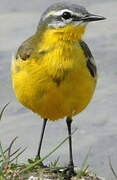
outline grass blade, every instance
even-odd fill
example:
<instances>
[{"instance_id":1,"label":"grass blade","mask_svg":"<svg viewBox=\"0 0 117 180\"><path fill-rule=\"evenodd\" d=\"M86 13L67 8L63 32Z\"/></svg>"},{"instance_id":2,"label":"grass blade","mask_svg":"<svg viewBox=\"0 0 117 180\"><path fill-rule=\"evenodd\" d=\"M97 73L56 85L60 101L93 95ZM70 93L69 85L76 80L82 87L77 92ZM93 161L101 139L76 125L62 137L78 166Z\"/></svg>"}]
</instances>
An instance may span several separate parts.
<instances>
[{"instance_id":1,"label":"grass blade","mask_svg":"<svg viewBox=\"0 0 117 180\"><path fill-rule=\"evenodd\" d=\"M0 113L0 121L2 118L2 116L6 108L9 104L8 102L3 108L1 112Z\"/></svg>"},{"instance_id":2,"label":"grass blade","mask_svg":"<svg viewBox=\"0 0 117 180\"><path fill-rule=\"evenodd\" d=\"M19 157L27 148L24 149L20 152L11 160L10 159L10 163Z\"/></svg>"},{"instance_id":3,"label":"grass blade","mask_svg":"<svg viewBox=\"0 0 117 180\"><path fill-rule=\"evenodd\" d=\"M15 137L10 144L8 148L8 159L10 159L11 151L12 147L14 143L18 137Z\"/></svg>"},{"instance_id":4,"label":"grass blade","mask_svg":"<svg viewBox=\"0 0 117 180\"><path fill-rule=\"evenodd\" d=\"M117 179L117 174L116 174L111 162L111 159L109 157L109 165L112 172L115 178Z\"/></svg>"},{"instance_id":5,"label":"grass blade","mask_svg":"<svg viewBox=\"0 0 117 180\"><path fill-rule=\"evenodd\" d=\"M86 156L83 161L81 168L81 170L84 170L87 166L87 162L89 157L90 151L91 153L91 148L90 148L87 154L86 155Z\"/></svg>"},{"instance_id":6,"label":"grass blade","mask_svg":"<svg viewBox=\"0 0 117 180\"><path fill-rule=\"evenodd\" d=\"M21 147L19 148L11 154L10 153L10 158L16 154L21 150Z\"/></svg>"},{"instance_id":7,"label":"grass blade","mask_svg":"<svg viewBox=\"0 0 117 180\"><path fill-rule=\"evenodd\" d=\"M8 147L3 153L5 154L8 150ZM3 155L0 155L0 159L2 156Z\"/></svg>"},{"instance_id":8,"label":"grass blade","mask_svg":"<svg viewBox=\"0 0 117 180\"><path fill-rule=\"evenodd\" d=\"M0 142L0 152L3 162L7 161L6 160L6 158L2 147L1 140Z\"/></svg>"},{"instance_id":9,"label":"grass blade","mask_svg":"<svg viewBox=\"0 0 117 180\"><path fill-rule=\"evenodd\" d=\"M92 148L90 148L84 159L80 169L77 174L77 177L80 178L85 176L90 172L88 171L89 165L87 163L88 159L91 149Z\"/></svg>"},{"instance_id":10,"label":"grass blade","mask_svg":"<svg viewBox=\"0 0 117 180\"><path fill-rule=\"evenodd\" d=\"M64 140L57 145L54 149L41 159L37 161L34 163L33 163L24 169L19 172L19 174L23 173L27 171L35 166L46 159L51 155L62 145L68 140L69 136L67 136ZM74 131L73 132L71 135L71 136L75 133L77 129Z\"/></svg>"}]
</instances>

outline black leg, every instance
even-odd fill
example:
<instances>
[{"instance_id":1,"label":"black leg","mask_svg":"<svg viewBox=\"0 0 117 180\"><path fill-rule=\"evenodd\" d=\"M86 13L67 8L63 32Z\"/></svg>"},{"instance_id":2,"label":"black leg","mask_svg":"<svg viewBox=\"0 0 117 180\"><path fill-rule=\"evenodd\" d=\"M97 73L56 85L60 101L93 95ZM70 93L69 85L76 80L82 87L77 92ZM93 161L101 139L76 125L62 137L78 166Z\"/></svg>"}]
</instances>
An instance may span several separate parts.
<instances>
[{"instance_id":1,"label":"black leg","mask_svg":"<svg viewBox=\"0 0 117 180\"><path fill-rule=\"evenodd\" d=\"M72 142L71 131L71 127L72 119L68 117L67 117L66 121L68 129L69 141L69 158L70 156L69 163L69 175L70 177L74 175L75 175L74 168L73 158L72 149Z\"/></svg>"},{"instance_id":2,"label":"black leg","mask_svg":"<svg viewBox=\"0 0 117 180\"><path fill-rule=\"evenodd\" d=\"M44 135L45 127L46 127L47 119L44 119L43 122L42 130L39 143L38 153L37 154L37 158L38 156L40 160L41 159L40 152L41 152L41 148ZM43 163L40 163L41 166L44 166Z\"/></svg>"}]
</instances>

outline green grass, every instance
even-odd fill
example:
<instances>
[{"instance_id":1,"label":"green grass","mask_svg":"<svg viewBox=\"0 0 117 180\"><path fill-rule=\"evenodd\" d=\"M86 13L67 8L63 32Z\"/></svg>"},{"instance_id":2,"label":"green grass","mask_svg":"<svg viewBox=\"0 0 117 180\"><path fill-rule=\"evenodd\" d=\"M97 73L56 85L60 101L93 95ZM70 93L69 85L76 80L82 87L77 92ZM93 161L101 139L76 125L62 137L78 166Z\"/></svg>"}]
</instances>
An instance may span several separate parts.
<instances>
[{"instance_id":1,"label":"green grass","mask_svg":"<svg viewBox=\"0 0 117 180\"><path fill-rule=\"evenodd\" d=\"M89 164L86 162L88 162L88 158L90 153L90 150L89 150L82 164L80 169L77 173L77 178L81 178L86 176L91 172L87 169L89 168Z\"/></svg>"},{"instance_id":2,"label":"green grass","mask_svg":"<svg viewBox=\"0 0 117 180\"><path fill-rule=\"evenodd\" d=\"M114 169L112 165L112 163L110 157L109 158L109 166L111 170L113 175L115 178L116 180L117 178L117 174Z\"/></svg>"},{"instance_id":3,"label":"green grass","mask_svg":"<svg viewBox=\"0 0 117 180\"><path fill-rule=\"evenodd\" d=\"M16 179L23 174L25 174L35 171L33 172L37 172L40 171L39 164L41 162L48 158L51 155L58 149L68 140L69 136L63 140L54 148L41 159L37 158L33 159L35 160L29 159L27 163L23 164L19 164L18 159L19 156L21 156L25 150L25 149L18 148L17 150L13 151L13 146L17 139L17 137L14 138L10 144L7 149L4 150L2 146L1 139L0 142L0 180L10 180L15 178ZM58 159L54 161L56 162L51 162L46 170L50 171L54 171L56 167L57 171L60 167L58 167ZM8 105L9 104L6 104L1 111L0 115L0 119L1 121L4 112ZM74 134L76 130L72 133L72 135Z\"/></svg>"},{"instance_id":4,"label":"green grass","mask_svg":"<svg viewBox=\"0 0 117 180\"><path fill-rule=\"evenodd\" d=\"M68 140L69 136L68 136L65 138L59 143L48 153L41 159L40 160L37 156L35 159L29 159L28 158L27 163L19 163L18 159L23 153L26 149L18 148L18 149L14 151L13 149L14 143L16 143L17 138L16 136L5 150L4 151L1 140L0 138L0 180L23 180L27 179L33 174L34 174L38 177L41 175L47 174L52 175L59 176L57 177L61 180L65 179L68 169L68 167L64 167L60 165L59 160L59 158L58 158L54 161L49 163L48 166L48 168L44 168L42 169L39 165L39 163L44 161L56 151ZM84 177L88 177L90 176L89 166L87 162L88 161L89 153L91 151L89 151L86 156L84 160L80 169L76 172L76 176L77 180L82 178ZM7 108L8 104L6 104L3 108L0 113L0 120L2 120L2 117L6 108ZM112 167L112 164L110 163L111 170L115 173ZM98 180L95 175L94 180ZM76 131L76 130L71 134L73 135ZM115 174L114 174L115 176L117 175Z\"/></svg>"},{"instance_id":5,"label":"green grass","mask_svg":"<svg viewBox=\"0 0 117 180\"><path fill-rule=\"evenodd\" d=\"M41 159L38 158L38 157L33 160L34 159L28 159L28 162L24 164L19 164L17 159L25 150L26 149L21 150L21 148L20 148L13 152L11 150L17 138L17 137L13 139L13 140L10 144L8 148L4 151L2 147L2 144L0 143L0 176L0 180L11 180L11 179L13 180L13 176L16 179L22 175L23 174L29 174L30 172L34 172L39 173L37 172L41 170L40 166L39 168L39 163L43 161L49 157L51 155L65 142L66 142L69 137L67 137L63 140L50 152ZM55 170L58 171L60 169L65 169L63 167L59 167L58 164L59 159L57 158L58 159L53 162L51 162L45 170L49 172L54 172ZM75 131L72 133L73 134Z\"/></svg>"}]
</instances>

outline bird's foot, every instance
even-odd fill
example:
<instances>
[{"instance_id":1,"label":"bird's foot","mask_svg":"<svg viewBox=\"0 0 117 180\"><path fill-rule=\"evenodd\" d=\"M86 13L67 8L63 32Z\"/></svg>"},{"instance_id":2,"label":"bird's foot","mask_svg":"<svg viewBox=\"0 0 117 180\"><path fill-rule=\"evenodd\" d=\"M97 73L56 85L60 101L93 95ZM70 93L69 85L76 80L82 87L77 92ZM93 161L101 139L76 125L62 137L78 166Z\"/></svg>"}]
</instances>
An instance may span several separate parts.
<instances>
[{"instance_id":1,"label":"bird's foot","mask_svg":"<svg viewBox=\"0 0 117 180\"><path fill-rule=\"evenodd\" d=\"M40 168L49 168L47 166L42 163L44 162L42 162L40 157L38 156L36 156L34 162L37 162L37 166L38 164Z\"/></svg>"},{"instance_id":2,"label":"bird's foot","mask_svg":"<svg viewBox=\"0 0 117 180\"><path fill-rule=\"evenodd\" d=\"M40 162L39 165L39 167L45 169L43 168L48 168L48 166L43 164L43 162Z\"/></svg>"},{"instance_id":3,"label":"bird's foot","mask_svg":"<svg viewBox=\"0 0 117 180\"><path fill-rule=\"evenodd\" d=\"M75 172L74 170L74 167L72 166L68 166L68 167L65 171L65 175L64 179L69 179L77 174Z\"/></svg>"}]
</instances>

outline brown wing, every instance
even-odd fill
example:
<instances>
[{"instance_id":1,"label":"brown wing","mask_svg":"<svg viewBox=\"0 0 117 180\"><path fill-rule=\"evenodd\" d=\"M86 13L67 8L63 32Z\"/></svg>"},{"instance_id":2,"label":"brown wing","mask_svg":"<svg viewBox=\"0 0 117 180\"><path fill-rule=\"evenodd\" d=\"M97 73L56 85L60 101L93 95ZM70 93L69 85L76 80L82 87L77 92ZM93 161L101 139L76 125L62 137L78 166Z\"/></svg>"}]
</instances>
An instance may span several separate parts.
<instances>
[{"instance_id":1,"label":"brown wing","mask_svg":"<svg viewBox=\"0 0 117 180\"><path fill-rule=\"evenodd\" d=\"M24 60L26 60L30 57L34 49L34 41L33 43L34 39L34 36L31 37L27 39L27 40L22 43L22 44L18 49L16 54L16 58L17 60L19 56L22 60L26 61Z\"/></svg>"}]
</instances>

